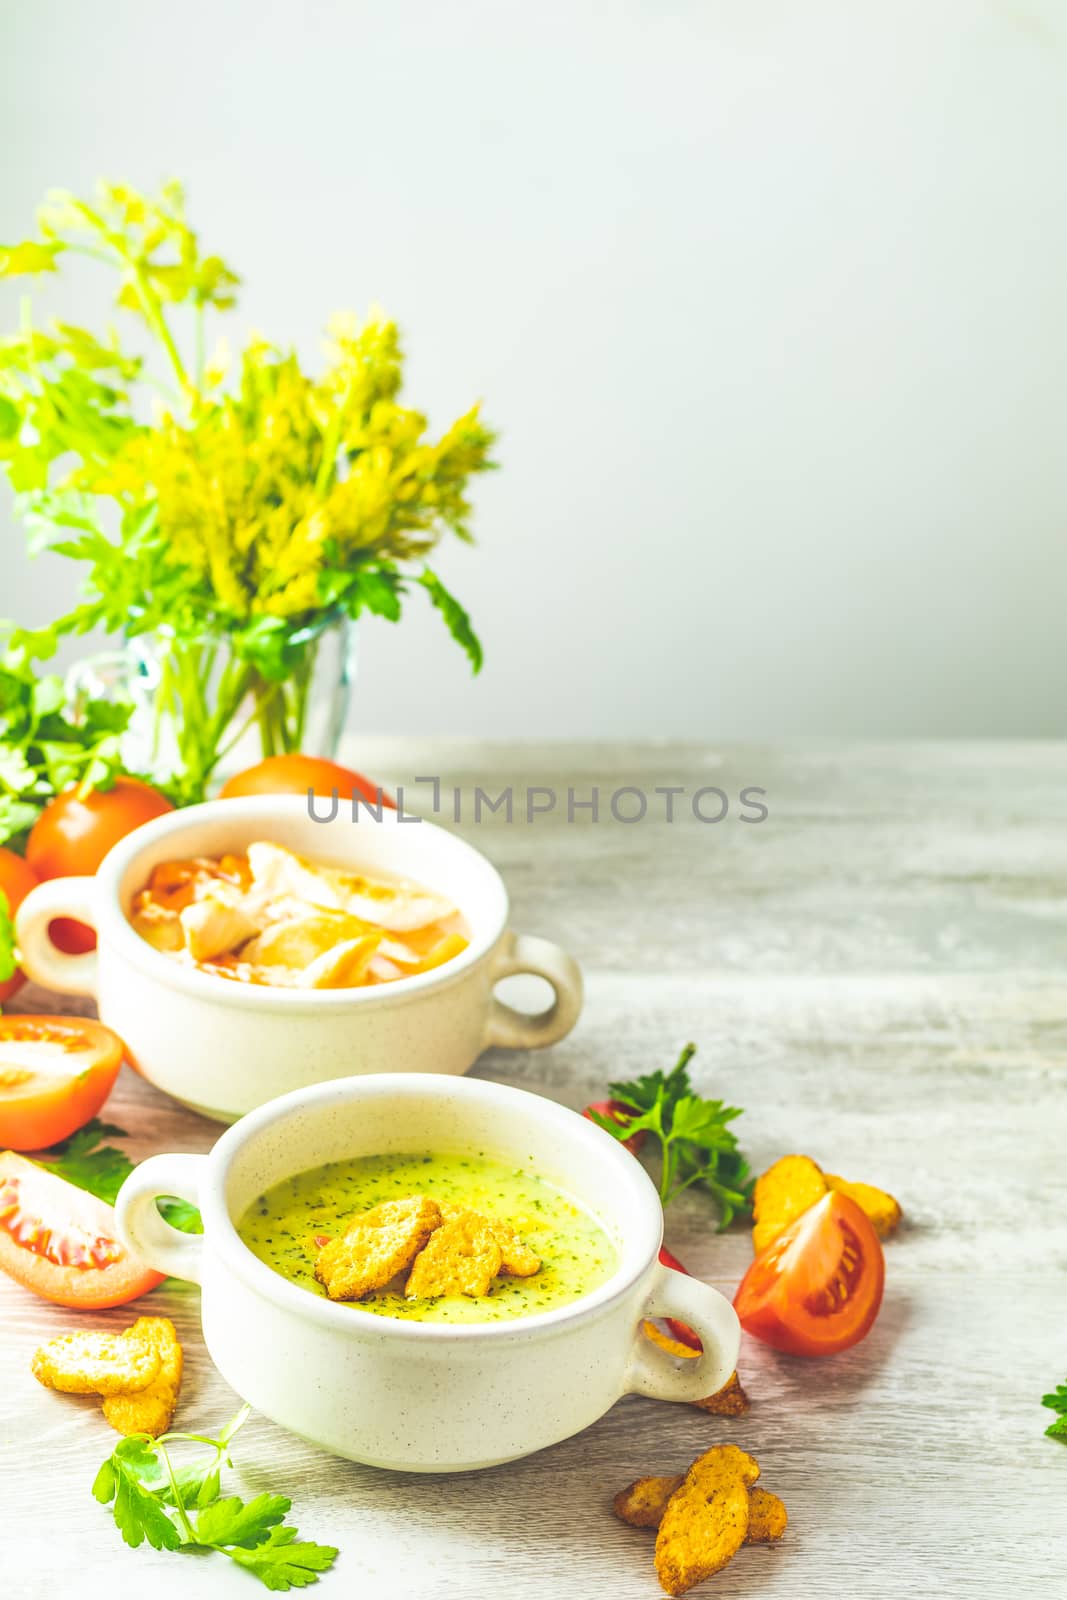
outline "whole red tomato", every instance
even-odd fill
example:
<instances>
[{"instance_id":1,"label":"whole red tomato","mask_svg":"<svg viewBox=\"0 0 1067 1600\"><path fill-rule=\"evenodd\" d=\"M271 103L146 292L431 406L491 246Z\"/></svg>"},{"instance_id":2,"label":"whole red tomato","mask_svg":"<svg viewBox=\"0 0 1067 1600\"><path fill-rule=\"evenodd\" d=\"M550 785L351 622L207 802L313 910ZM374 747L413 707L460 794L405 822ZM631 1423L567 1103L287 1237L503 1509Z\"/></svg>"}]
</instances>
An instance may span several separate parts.
<instances>
[{"instance_id":1,"label":"whole red tomato","mask_svg":"<svg viewBox=\"0 0 1067 1600\"><path fill-rule=\"evenodd\" d=\"M12 916L21 902L38 881L37 875L24 859L8 849L0 847L0 890L6 898L9 912ZM0 1004L11 997L25 981L21 973L17 972L0 984Z\"/></svg>"},{"instance_id":2,"label":"whole red tomato","mask_svg":"<svg viewBox=\"0 0 1067 1600\"><path fill-rule=\"evenodd\" d=\"M140 825L175 809L171 802L155 788L137 779L120 776L110 790L91 790L83 798L74 787L52 800L33 826L27 844L26 859L40 880L94 874L112 847ZM78 954L96 947L95 934L83 924L70 919L56 919L49 931L59 949Z\"/></svg>"},{"instance_id":3,"label":"whole red tomato","mask_svg":"<svg viewBox=\"0 0 1067 1600\"><path fill-rule=\"evenodd\" d=\"M377 806L379 802L379 788L363 775L329 760L297 754L270 756L229 779L221 789L219 798L234 798L267 794L307 794L309 790L316 795L329 796L336 790L340 800L361 799L370 805ZM395 809L395 801L382 790L381 799L386 806Z\"/></svg>"}]
</instances>

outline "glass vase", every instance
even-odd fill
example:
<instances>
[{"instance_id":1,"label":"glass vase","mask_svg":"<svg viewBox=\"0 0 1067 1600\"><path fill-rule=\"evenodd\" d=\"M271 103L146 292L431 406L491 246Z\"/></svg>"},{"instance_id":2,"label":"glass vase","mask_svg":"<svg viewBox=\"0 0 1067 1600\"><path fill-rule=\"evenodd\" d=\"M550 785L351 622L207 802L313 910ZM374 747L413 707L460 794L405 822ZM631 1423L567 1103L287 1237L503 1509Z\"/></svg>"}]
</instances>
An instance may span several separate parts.
<instances>
[{"instance_id":1,"label":"glass vase","mask_svg":"<svg viewBox=\"0 0 1067 1600\"><path fill-rule=\"evenodd\" d=\"M125 694L135 707L122 752L128 767L172 788L184 804L212 795L228 776L268 756L298 752L334 759L344 727L356 668L356 629L350 618L331 615L313 626L294 628L284 643L285 677L268 678L254 662L236 653L226 631L205 631L199 638L178 640L166 630L132 637L121 654L98 657L81 664L78 685L94 692Z\"/></svg>"}]
</instances>

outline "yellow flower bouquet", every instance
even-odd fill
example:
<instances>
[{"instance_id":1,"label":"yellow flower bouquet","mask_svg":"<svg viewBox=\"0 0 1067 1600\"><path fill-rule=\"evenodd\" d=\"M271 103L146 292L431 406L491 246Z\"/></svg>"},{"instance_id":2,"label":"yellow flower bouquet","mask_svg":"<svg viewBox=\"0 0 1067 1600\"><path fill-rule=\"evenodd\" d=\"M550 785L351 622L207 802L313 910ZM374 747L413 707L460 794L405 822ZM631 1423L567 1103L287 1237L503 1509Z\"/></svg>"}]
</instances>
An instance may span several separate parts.
<instances>
[{"instance_id":1,"label":"yellow flower bouquet","mask_svg":"<svg viewBox=\"0 0 1067 1600\"><path fill-rule=\"evenodd\" d=\"M24 651L47 658L62 637L103 628L155 659L153 699L158 731L167 720L176 757L168 779L184 801L201 797L218 763L249 726L257 728L264 755L299 749L305 738L311 673L325 632L369 612L396 621L411 586L423 588L478 671L482 652L466 612L425 561L447 530L468 541L470 477L490 468L493 437L475 406L433 441L424 415L400 403L404 359L395 324L377 313L361 325L348 316L331 320L322 372L310 377L293 354L253 337L232 362L223 344L205 355L205 317L233 308L239 279L218 256L204 255L186 219L182 188L173 182L152 199L120 185L102 185L92 204L67 193L51 195L38 214L39 237L0 251L0 276L55 272L62 257L78 255L118 271L117 305L148 328L157 362L129 351L113 330L101 337L63 322L37 328L26 304L19 332L0 342L0 455L32 544L86 564L85 600L47 629L14 636ZM176 312L190 323L190 355L181 353Z\"/></svg>"}]
</instances>

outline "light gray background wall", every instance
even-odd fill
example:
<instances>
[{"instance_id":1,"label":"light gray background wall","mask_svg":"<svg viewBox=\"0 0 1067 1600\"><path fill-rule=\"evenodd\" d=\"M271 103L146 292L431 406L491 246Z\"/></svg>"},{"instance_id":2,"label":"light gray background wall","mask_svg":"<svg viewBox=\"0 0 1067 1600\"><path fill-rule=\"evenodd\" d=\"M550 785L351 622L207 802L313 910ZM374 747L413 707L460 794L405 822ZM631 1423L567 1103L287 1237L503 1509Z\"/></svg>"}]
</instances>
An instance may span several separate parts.
<instances>
[{"instance_id":1,"label":"light gray background wall","mask_svg":"<svg viewBox=\"0 0 1067 1600\"><path fill-rule=\"evenodd\" d=\"M483 631L488 666L473 685L458 652L416 604L400 629L367 628L355 724L371 730L690 735L1063 733L1067 700L1062 618L1067 574L1067 207L1067 9L1055 0L710 0L670 4L408 0L405 5L120 0L4 0L0 81L0 238L20 235L47 185L87 186L101 173L148 185L173 172L188 181L195 224L247 277L241 319L313 356L326 312L380 300L403 324L410 348L410 396L441 422L479 394L502 431L502 472L479 491L479 550L452 549L439 563ZM0 611L39 620L70 592L60 561L27 566L5 506ZM99 302L85 289L61 303L83 313ZM0 312L10 323L16 294L5 289Z\"/></svg>"}]
</instances>

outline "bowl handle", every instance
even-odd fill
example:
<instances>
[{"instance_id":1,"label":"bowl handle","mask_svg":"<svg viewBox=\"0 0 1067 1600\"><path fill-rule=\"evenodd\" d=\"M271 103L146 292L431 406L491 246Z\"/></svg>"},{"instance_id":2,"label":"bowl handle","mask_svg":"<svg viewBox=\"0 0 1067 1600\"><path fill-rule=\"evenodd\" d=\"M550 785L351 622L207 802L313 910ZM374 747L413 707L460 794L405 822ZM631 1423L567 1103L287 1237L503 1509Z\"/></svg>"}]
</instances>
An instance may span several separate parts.
<instances>
[{"instance_id":1,"label":"bowl handle","mask_svg":"<svg viewBox=\"0 0 1067 1600\"><path fill-rule=\"evenodd\" d=\"M581 1011L583 992L582 976L578 963L559 946L539 937L513 934L509 931L495 954L491 977L493 983L514 974L532 974L545 978L555 991L554 1001L545 1011L534 1015L521 1012L494 997L488 1017L484 1047L523 1049L542 1047L562 1039L573 1027Z\"/></svg>"},{"instance_id":2,"label":"bowl handle","mask_svg":"<svg viewBox=\"0 0 1067 1600\"><path fill-rule=\"evenodd\" d=\"M199 1189L208 1157L185 1154L166 1154L148 1158L137 1166L124 1182L115 1200L118 1234L123 1245L157 1270L167 1275L200 1283L203 1236L183 1232L169 1225L157 1209L158 1199L179 1198L193 1205L199 1204Z\"/></svg>"},{"instance_id":3,"label":"bowl handle","mask_svg":"<svg viewBox=\"0 0 1067 1600\"><path fill-rule=\"evenodd\" d=\"M94 997L97 989L97 955L95 951L74 955L59 951L49 936L49 926L56 918L71 918L95 928L93 909L93 877L72 876L45 881L30 891L15 913L15 929L21 969L31 980L60 993Z\"/></svg>"},{"instance_id":4,"label":"bowl handle","mask_svg":"<svg viewBox=\"0 0 1067 1600\"><path fill-rule=\"evenodd\" d=\"M624 1385L624 1392L634 1392L660 1399L691 1402L708 1397L723 1387L735 1370L740 1341L740 1324L731 1302L717 1290L695 1278L658 1265L658 1273L641 1318L672 1317L690 1324L702 1340L703 1353L679 1366L673 1357L655 1347L638 1326L633 1352Z\"/></svg>"}]
</instances>

